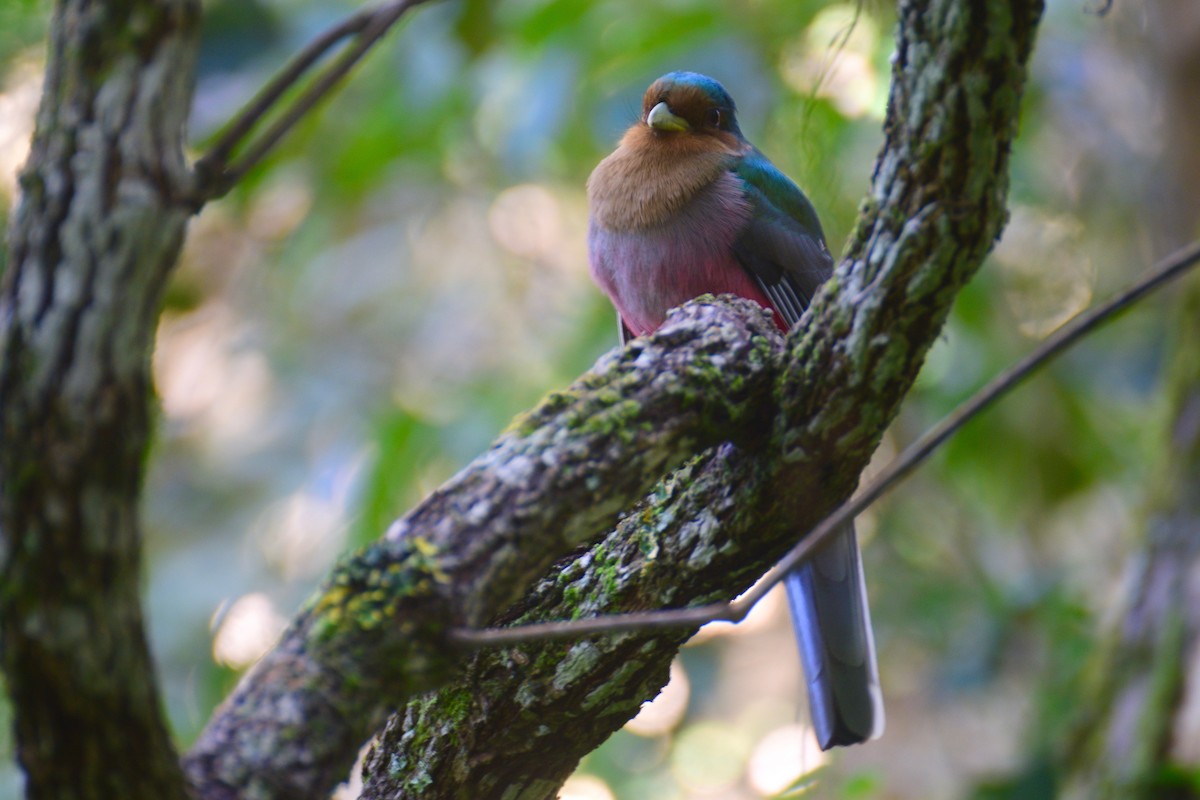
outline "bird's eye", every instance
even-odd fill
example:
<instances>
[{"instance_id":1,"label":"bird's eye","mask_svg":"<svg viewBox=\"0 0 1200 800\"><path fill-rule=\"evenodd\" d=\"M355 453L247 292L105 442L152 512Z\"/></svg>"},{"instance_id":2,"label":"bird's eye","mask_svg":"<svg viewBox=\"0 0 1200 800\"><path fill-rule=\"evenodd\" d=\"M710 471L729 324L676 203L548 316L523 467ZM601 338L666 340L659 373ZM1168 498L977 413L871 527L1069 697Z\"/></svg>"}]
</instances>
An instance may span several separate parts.
<instances>
[{"instance_id":1,"label":"bird's eye","mask_svg":"<svg viewBox=\"0 0 1200 800\"><path fill-rule=\"evenodd\" d=\"M715 127L720 127L722 120L722 111L718 108L714 108L709 110L706 121L709 125Z\"/></svg>"}]
</instances>

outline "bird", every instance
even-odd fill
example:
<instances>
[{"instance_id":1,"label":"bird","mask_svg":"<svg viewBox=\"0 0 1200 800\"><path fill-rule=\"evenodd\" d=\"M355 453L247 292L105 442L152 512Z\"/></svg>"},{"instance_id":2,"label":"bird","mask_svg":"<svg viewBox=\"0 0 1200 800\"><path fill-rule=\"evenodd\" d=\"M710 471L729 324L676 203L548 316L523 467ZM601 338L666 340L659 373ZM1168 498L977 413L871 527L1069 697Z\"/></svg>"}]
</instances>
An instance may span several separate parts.
<instances>
[{"instance_id":1,"label":"bird","mask_svg":"<svg viewBox=\"0 0 1200 800\"><path fill-rule=\"evenodd\" d=\"M645 90L640 117L624 134L615 150L598 164L586 182L589 207L588 250L590 275L616 308L621 343L654 332L665 320L668 310L702 294L731 294L753 300L771 312L778 328L785 333L798 323L818 287L832 272L833 263L816 210L803 192L741 133L732 97L718 80L693 72L675 71L658 78ZM852 522L840 530L784 580L804 671L814 732L822 749L861 743L883 734L884 712L859 545Z\"/></svg>"}]
</instances>

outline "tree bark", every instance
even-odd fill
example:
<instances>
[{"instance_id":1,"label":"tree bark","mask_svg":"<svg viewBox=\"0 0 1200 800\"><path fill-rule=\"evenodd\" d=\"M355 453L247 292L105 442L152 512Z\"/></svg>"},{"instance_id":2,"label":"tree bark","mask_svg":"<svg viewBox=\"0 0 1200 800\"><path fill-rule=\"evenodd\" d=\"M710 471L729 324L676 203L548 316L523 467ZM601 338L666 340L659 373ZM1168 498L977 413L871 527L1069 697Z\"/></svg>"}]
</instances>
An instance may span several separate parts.
<instances>
[{"instance_id":1,"label":"tree bark","mask_svg":"<svg viewBox=\"0 0 1200 800\"><path fill-rule=\"evenodd\" d=\"M941 2L902 4L885 142L857 231L833 279L814 302L805 328L790 335L775 388L774 437L754 450L727 445L709 452L656 487L610 536L578 558L559 564L515 610L519 622L712 602L743 592L803 532L848 494L936 337L956 293L979 266L1005 220L1008 157L1041 3L1016 1L984 4ZM391 719L365 764L363 798L552 798L580 760L632 716L665 683L670 662L686 634L622 635L499 649L478 655L457 682L413 703Z\"/></svg>"},{"instance_id":2,"label":"tree bark","mask_svg":"<svg viewBox=\"0 0 1200 800\"><path fill-rule=\"evenodd\" d=\"M258 663L214 716L187 758L188 777L202 796L318 798L346 777L357 752L392 710L414 694L450 681L467 655L446 636L451 626L484 626L495 610L513 604L554 560L612 526L617 512L648 490L663 473L705 445L729 438L746 441L762 437L778 339L768 315L752 302L738 300L735 304L695 303L676 313L658 333L606 358L567 391L552 395L484 454L396 524L383 540L343 562L284 635L281 643ZM321 735L296 735L299 724Z\"/></svg>"},{"instance_id":3,"label":"tree bark","mask_svg":"<svg viewBox=\"0 0 1200 800\"><path fill-rule=\"evenodd\" d=\"M479 625L521 598L555 560L592 546L554 571L511 613L540 618L690 604L738 593L849 492L913 380L959 289L975 271L1003 224L1009 152L1041 2L935 0L903 4L886 140L849 252L806 319L781 347L762 314L722 302L691 303L661 331L607 358L567 393L554 396L377 543L343 562L270 652L218 711L185 764L198 797L321 798L346 773L358 748L387 711L419 691L452 681L465 659L447 634L451 625ZM181 156L199 11L193 0L59 0L46 91L11 241L12 255L0 312L0 638L30 797L184 797L183 782L161 714L137 596L140 549L137 502L151 417L148 359L163 285L178 255L195 188ZM392 728L371 760L369 796L551 796L581 755L623 722L661 683L681 635L601 637L567 645L502 649L473 660L470 674L484 685L453 684ZM645 498L608 538L595 544L638 497Z\"/></svg>"},{"instance_id":4,"label":"tree bark","mask_svg":"<svg viewBox=\"0 0 1200 800\"><path fill-rule=\"evenodd\" d=\"M192 0L61 0L54 11L45 86L31 154L20 180L22 195L10 230L10 258L0 311L0 652L14 711L18 754L30 798L184 798L182 773L163 717L139 602L140 557L139 494L152 419L149 359L163 286L178 256L189 211L176 202L187 182L182 146L183 126L189 109L199 8Z\"/></svg>"}]
</instances>

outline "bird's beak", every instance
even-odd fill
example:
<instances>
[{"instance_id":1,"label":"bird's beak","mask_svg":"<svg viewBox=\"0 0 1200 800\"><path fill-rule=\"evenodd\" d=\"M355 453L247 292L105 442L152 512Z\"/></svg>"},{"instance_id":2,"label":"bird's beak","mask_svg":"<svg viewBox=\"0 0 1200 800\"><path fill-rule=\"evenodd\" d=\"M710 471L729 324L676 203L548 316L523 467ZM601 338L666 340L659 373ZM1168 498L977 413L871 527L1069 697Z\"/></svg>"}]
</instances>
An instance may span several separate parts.
<instances>
[{"instance_id":1,"label":"bird's beak","mask_svg":"<svg viewBox=\"0 0 1200 800\"><path fill-rule=\"evenodd\" d=\"M649 127L658 131L683 131L689 129L690 125L685 119L672 113L666 101L657 103L647 115L646 122Z\"/></svg>"}]
</instances>

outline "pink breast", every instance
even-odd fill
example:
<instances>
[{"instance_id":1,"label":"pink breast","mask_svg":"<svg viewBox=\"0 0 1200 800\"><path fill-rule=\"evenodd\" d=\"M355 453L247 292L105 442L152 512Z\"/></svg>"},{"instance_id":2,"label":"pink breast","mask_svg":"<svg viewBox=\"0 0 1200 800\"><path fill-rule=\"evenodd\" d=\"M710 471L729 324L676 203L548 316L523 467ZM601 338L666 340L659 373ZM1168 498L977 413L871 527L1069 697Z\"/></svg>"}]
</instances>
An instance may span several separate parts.
<instances>
[{"instance_id":1,"label":"pink breast","mask_svg":"<svg viewBox=\"0 0 1200 800\"><path fill-rule=\"evenodd\" d=\"M589 231L589 257L592 277L610 298L633 335L643 335L657 329L665 319L667 311L699 295L729 293L751 299L768 308L773 308L762 291L733 255L733 245L751 213L733 175L725 175L698 195L666 223L653 228L623 232L606 230L593 223ZM776 314L776 324L786 331L784 321Z\"/></svg>"}]
</instances>

